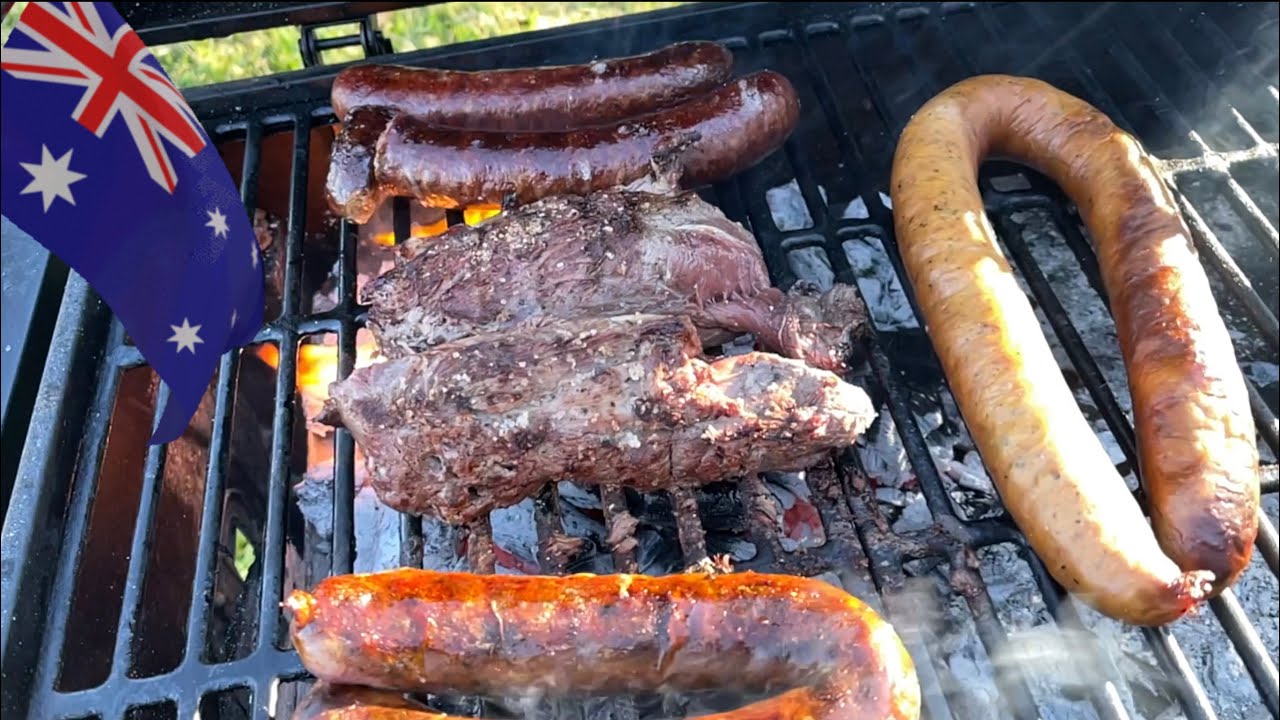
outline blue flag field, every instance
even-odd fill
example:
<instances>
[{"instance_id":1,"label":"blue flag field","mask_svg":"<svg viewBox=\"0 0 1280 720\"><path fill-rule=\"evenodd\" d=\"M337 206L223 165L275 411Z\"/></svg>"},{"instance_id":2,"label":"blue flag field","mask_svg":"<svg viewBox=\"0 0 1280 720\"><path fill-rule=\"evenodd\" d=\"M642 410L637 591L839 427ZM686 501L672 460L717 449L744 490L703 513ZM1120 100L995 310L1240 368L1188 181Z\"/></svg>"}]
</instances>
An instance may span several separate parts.
<instances>
[{"instance_id":1,"label":"blue flag field","mask_svg":"<svg viewBox=\"0 0 1280 720\"><path fill-rule=\"evenodd\" d=\"M257 241L237 188L212 142L181 95L143 43L109 3L29 3L4 47L0 71L2 102L0 165L3 215L83 276L118 316L140 351L171 391L151 443L174 441L187 428L223 353L251 342L263 322L263 277Z\"/></svg>"}]
</instances>

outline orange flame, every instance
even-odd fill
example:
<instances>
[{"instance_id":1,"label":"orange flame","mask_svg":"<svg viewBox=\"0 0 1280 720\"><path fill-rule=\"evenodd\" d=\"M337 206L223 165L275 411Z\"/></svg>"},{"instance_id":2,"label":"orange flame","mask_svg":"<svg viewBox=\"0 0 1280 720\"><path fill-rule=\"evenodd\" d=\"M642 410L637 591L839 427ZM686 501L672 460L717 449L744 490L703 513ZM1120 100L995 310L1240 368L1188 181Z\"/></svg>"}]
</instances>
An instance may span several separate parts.
<instances>
[{"instance_id":1,"label":"orange flame","mask_svg":"<svg viewBox=\"0 0 1280 720\"><path fill-rule=\"evenodd\" d=\"M254 351L255 355L273 369L279 368L279 351L277 345L270 343L265 343L255 346Z\"/></svg>"},{"instance_id":2,"label":"orange flame","mask_svg":"<svg viewBox=\"0 0 1280 720\"><path fill-rule=\"evenodd\" d=\"M501 206L489 204L471 205L464 209L463 214L464 222L468 225L474 226L501 213ZM446 219L441 219L435 222L424 225L412 225L410 232L411 238L424 238L437 236L445 232L448 228L448 223ZM384 247L390 247L395 245L395 237L394 232L384 232L372 236L373 242Z\"/></svg>"},{"instance_id":3,"label":"orange flame","mask_svg":"<svg viewBox=\"0 0 1280 720\"><path fill-rule=\"evenodd\" d=\"M477 204L466 208L463 213L466 224L473 226L482 222L501 213L501 206L490 204Z\"/></svg>"},{"instance_id":4,"label":"orange flame","mask_svg":"<svg viewBox=\"0 0 1280 720\"><path fill-rule=\"evenodd\" d=\"M337 344L303 344L298 347L297 387L304 396L313 401L322 402L328 399L328 386L338 379L339 354ZM373 364L376 346L367 331L361 330L357 335L355 370Z\"/></svg>"}]
</instances>

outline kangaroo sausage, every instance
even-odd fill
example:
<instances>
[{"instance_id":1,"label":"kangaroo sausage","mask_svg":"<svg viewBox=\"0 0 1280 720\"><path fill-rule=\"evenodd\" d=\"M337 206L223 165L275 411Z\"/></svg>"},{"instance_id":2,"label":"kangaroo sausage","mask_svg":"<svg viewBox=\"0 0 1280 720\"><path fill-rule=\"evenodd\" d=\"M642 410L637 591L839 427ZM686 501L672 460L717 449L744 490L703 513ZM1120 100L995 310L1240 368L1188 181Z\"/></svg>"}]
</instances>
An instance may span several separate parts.
<instances>
[{"instance_id":1,"label":"kangaroo sausage","mask_svg":"<svg viewBox=\"0 0 1280 720\"><path fill-rule=\"evenodd\" d=\"M376 106L418 116L436 125L500 131L560 130L590 124L611 122L666 106L709 90L728 80L733 70L733 55L725 46L710 42L683 42L646 54L573 65L477 71L462 71L373 64L351 67L339 73L331 88L331 101L335 115L341 119L357 107Z\"/></svg>"},{"instance_id":2,"label":"kangaroo sausage","mask_svg":"<svg viewBox=\"0 0 1280 720\"><path fill-rule=\"evenodd\" d=\"M894 222L904 263L954 396L1011 514L1059 582L1104 613L1135 624L1164 624L1231 583L1248 561L1255 536L1259 491L1256 441L1245 388L1228 335L1171 194L1137 141L1090 105L1035 79L986 75L962 81L925 104L905 128L894 158L892 181ZM1075 402L989 224L976 183L977 167L989 153L1017 158L1055 180L1078 206L1096 248L1128 373L1140 448L1140 471L1151 505L1155 535Z\"/></svg>"},{"instance_id":3,"label":"kangaroo sausage","mask_svg":"<svg viewBox=\"0 0 1280 720\"><path fill-rule=\"evenodd\" d=\"M781 693L733 712L704 716L700 720L834 720L919 718L920 690L912 660L892 627L857 599L822 581L783 575L690 573L660 577L634 575L492 576L404 569L371 574L338 576L324 580L310 593L295 590L284 603L292 613L291 636L307 670L328 682L370 685L397 691L489 695L529 692L553 695L747 689Z\"/></svg>"},{"instance_id":4,"label":"kangaroo sausage","mask_svg":"<svg viewBox=\"0 0 1280 720\"><path fill-rule=\"evenodd\" d=\"M761 71L722 86L716 90L666 109L605 126L546 133L498 133L440 128L412 115L395 116L380 138L375 161L375 177L388 193L416 198L427 206L451 208L479 203L504 204L511 199L522 205L556 193L579 195L628 184L646 177L656 162L676 170L685 189L725 179L757 163L780 146L795 127L799 116L799 100L788 79L772 71Z\"/></svg>"}]
</instances>

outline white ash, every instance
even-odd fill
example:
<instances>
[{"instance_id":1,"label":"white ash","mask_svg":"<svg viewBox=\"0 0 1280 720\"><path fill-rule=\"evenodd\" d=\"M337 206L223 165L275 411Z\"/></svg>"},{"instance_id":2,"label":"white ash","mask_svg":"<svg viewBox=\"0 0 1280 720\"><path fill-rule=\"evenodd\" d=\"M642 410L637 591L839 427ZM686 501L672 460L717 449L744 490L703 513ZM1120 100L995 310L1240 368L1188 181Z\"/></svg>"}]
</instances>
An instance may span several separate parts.
<instances>
[{"instance_id":1,"label":"white ash","mask_svg":"<svg viewBox=\"0 0 1280 720\"><path fill-rule=\"evenodd\" d=\"M356 548L353 563L354 572L363 573L394 569L400 567L400 536L401 514L379 501L372 487L364 486L357 491L354 500L354 527Z\"/></svg>"},{"instance_id":2,"label":"white ash","mask_svg":"<svg viewBox=\"0 0 1280 720\"><path fill-rule=\"evenodd\" d=\"M821 247L810 246L789 252L787 256L789 265L798 278L814 283L820 291L825 292L833 288L835 277L826 254Z\"/></svg>"},{"instance_id":3,"label":"white ash","mask_svg":"<svg viewBox=\"0 0 1280 720\"><path fill-rule=\"evenodd\" d=\"M922 530L932 525L934 520L922 493L911 493L911 498L899 517L892 525L893 531L898 534L906 534Z\"/></svg>"},{"instance_id":4,"label":"white ash","mask_svg":"<svg viewBox=\"0 0 1280 720\"><path fill-rule=\"evenodd\" d=\"M1256 292L1276 311L1277 286L1280 276L1273 272L1274 264L1270 257L1274 254L1274 243L1269 251L1265 249L1270 242L1261 237L1254 235L1241 215L1234 209L1232 201L1228 199L1225 189L1219 182L1207 176L1192 176L1181 185L1185 196L1223 247L1250 280Z\"/></svg>"},{"instance_id":5,"label":"white ash","mask_svg":"<svg viewBox=\"0 0 1280 720\"><path fill-rule=\"evenodd\" d=\"M914 406L926 411L913 413L914 419L930 450L937 471L959 515L968 520L996 515L1001 512L996 491L953 404L943 390L944 401L940 407L935 398L919 393L912 392ZM881 499L884 511L891 517L896 517L899 508L908 507L915 495L917 478L888 407L882 405L878 418L871 431L860 438L855 446L864 471L879 489L889 489L908 492L901 495L890 493Z\"/></svg>"},{"instance_id":6,"label":"white ash","mask_svg":"<svg viewBox=\"0 0 1280 720\"><path fill-rule=\"evenodd\" d=\"M748 334L737 337L737 338L721 346L721 355L727 357L741 355L755 351L755 340L752 335Z\"/></svg>"},{"instance_id":7,"label":"white ash","mask_svg":"<svg viewBox=\"0 0 1280 720\"><path fill-rule=\"evenodd\" d=\"M915 577L908 577L894 604L898 609L890 619L900 636L913 636L922 638L927 647L952 715L957 720L1004 720L1010 716L1001 710L1002 703L994 669L979 638L970 610L964 600L951 589L944 575L944 564L941 571L935 568ZM912 575L914 563L908 563L907 572Z\"/></svg>"},{"instance_id":8,"label":"white ash","mask_svg":"<svg viewBox=\"0 0 1280 720\"><path fill-rule=\"evenodd\" d=\"M896 488L890 487L879 487L874 490L874 495L879 502L899 508L903 508L912 500L912 496L905 492Z\"/></svg>"},{"instance_id":9,"label":"white ash","mask_svg":"<svg viewBox=\"0 0 1280 720\"><path fill-rule=\"evenodd\" d=\"M304 519L313 530L318 541L314 551L326 554L331 553L332 530L333 486L333 467L330 463L327 467L322 466L310 469L293 488L293 494L298 508Z\"/></svg>"},{"instance_id":10,"label":"white ash","mask_svg":"<svg viewBox=\"0 0 1280 720\"><path fill-rule=\"evenodd\" d=\"M863 199L860 197L854 199L845 206L841 211L840 218L844 220L869 219L869 213Z\"/></svg>"},{"instance_id":11,"label":"white ash","mask_svg":"<svg viewBox=\"0 0 1280 720\"><path fill-rule=\"evenodd\" d=\"M536 565L537 553L537 534L534 516L534 499L527 498L518 504L510 507L495 509L489 514L494 544L517 558L521 565L529 564ZM509 567L499 561L496 565L496 571L500 574L517 574L519 569Z\"/></svg>"},{"instance_id":12,"label":"white ash","mask_svg":"<svg viewBox=\"0 0 1280 720\"><path fill-rule=\"evenodd\" d=\"M432 517L423 517L421 521L423 545L423 556L422 565L424 569L442 572L452 572L469 571L470 567L464 555L460 552L461 538L459 528Z\"/></svg>"},{"instance_id":13,"label":"white ash","mask_svg":"<svg viewBox=\"0 0 1280 720\"><path fill-rule=\"evenodd\" d=\"M996 673L1006 680L1024 682L1032 694L1042 718L1068 720L1097 717L1088 699L1070 700L1068 694L1078 697L1091 686L1120 677L1103 669L1113 665L1110 656L1099 661L1094 655L1093 642L1088 634L1055 625L1027 566L1011 545L998 545L979 550L981 572L997 615L1007 634L1007 642L992 658ZM1135 712L1128 686L1122 681L1116 685L1117 692L1131 715Z\"/></svg>"},{"instance_id":14,"label":"white ash","mask_svg":"<svg viewBox=\"0 0 1280 720\"><path fill-rule=\"evenodd\" d=\"M383 504L370 486L365 485L357 489L353 501L353 518L355 543L354 572L370 572L395 568L400 565L400 514ZM314 552L326 555L332 552L334 499L333 495L334 469L331 461L311 468L293 488L297 506L304 519L315 533L316 545Z\"/></svg>"},{"instance_id":15,"label":"white ash","mask_svg":"<svg viewBox=\"0 0 1280 720\"><path fill-rule=\"evenodd\" d=\"M804 472L770 472L762 474L766 486L780 502L784 510L790 510L795 504L797 497L807 500L811 497L810 490L806 482Z\"/></svg>"},{"instance_id":16,"label":"white ash","mask_svg":"<svg viewBox=\"0 0 1280 720\"><path fill-rule=\"evenodd\" d=\"M863 236L843 242L842 247L855 277L855 281L865 300L876 328L883 332L919 328L919 324L899 278L885 250L882 239L874 236Z\"/></svg>"},{"instance_id":17,"label":"white ash","mask_svg":"<svg viewBox=\"0 0 1280 720\"><path fill-rule=\"evenodd\" d=\"M775 225L779 231L784 232L812 228L814 223L796 180L792 180L786 184L766 190L766 201ZM818 189L824 204L828 201L825 189L821 185Z\"/></svg>"},{"instance_id":18,"label":"white ash","mask_svg":"<svg viewBox=\"0 0 1280 720\"><path fill-rule=\"evenodd\" d=\"M914 471L896 428L895 423L887 405L882 405L879 409L879 413L871 431L858 438L855 447L860 459L863 470L880 487L900 488L915 477Z\"/></svg>"},{"instance_id":19,"label":"white ash","mask_svg":"<svg viewBox=\"0 0 1280 720\"><path fill-rule=\"evenodd\" d=\"M560 499L579 508L600 510L602 506L600 499L597 495L584 488L570 481L561 481L557 486Z\"/></svg>"}]
</instances>

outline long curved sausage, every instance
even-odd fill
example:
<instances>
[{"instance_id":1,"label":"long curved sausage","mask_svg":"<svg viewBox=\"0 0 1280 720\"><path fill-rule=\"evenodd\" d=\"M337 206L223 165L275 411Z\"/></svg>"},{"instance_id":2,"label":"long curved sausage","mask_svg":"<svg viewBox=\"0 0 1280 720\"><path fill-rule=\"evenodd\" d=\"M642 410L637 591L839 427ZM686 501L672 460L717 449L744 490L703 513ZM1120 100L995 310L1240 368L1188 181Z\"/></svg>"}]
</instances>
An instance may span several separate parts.
<instances>
[{"instance_id":1,"label":"long curved sausage","mask_svg":"<svg viewBox=\"0 0 1280 720\"><path fill-rule=\"evenodd\" d=\"M733 68L733 54L721 44L700 41L676 43L646 54L571 65L476 71L447 70L380 64L359 65L339 72L331 88L331 104L338 119L361 106L376 106L418 116L435 125L498 131L547 131L615 121L672 104L714 88L730 78Z\"/></svg>"},{"instance_id":2,"label":"long curved sausage","mask_svg":"<svg viewBox=\"0 0 1280 720\"><path fill-rule=\"evenodd\" d=\"M799 119L799 100L793 87L782 74L762 70L675 106L610 125L551 133L498 133L440 128L411 115L400 115L392 120L380 138L375 161L375 177L389 194L412 197L429 206L451 208L480 203L505 204L511 199L522 205L554 194L583 194L629 184L647 176L656 162L676 171L685 189L725 179L753 165L781 146Z\"/></svg>"},{"instance_id":3,"label":"long curved sausage","mask_svg":"<svg viewBox=\"0 0 1280 720\"><path fill-rule=\"evenodd\" d=\"M781 693L738 710L704 716L698 720L905 720L919 717L920 690L912 660L892 627L861 601L822 581L783 575L690 573L660 577L635 575L493 576L402 569L378 573L324 579L312 592L294 591L284 603L292 613L291 637L306 669L328 682L375 686L397 691L489 695L537 692L551 694L618 694L660 690L747 689Z\"/></svg>"},{"instance_id":4,"label":"long curved sausage","mask_svg":"<svg viewBox=\"0 0 1280 720\"><path fill-rule=\"evenodd\" d=\"M1174 200L1139 143L1092 106L1036 79L985 75L961 81L925 104L904 130L895 155L892 178L893 218L906 269L954 396L1010 512L1059 583L1107 615L1136 624L1165 624L1232 583L1248 562L1257 530L1258 454L1246 389L1225 327ZM977 167L989 153L1017 158L1056 181L1079 208L1097 250L1133 397L1142 481L1150 501L1155 534L1075 402L989 224L976 183Z\"/></svg>"}]
</instances>

